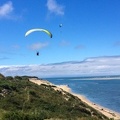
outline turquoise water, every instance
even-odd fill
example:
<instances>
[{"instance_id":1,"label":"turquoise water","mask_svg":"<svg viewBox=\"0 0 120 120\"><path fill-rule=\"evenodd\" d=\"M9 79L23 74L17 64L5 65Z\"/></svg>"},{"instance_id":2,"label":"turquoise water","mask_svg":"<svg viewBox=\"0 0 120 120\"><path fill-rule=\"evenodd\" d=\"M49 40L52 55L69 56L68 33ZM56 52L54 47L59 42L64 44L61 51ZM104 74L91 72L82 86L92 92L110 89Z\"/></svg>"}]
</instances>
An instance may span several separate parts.
<instances>
[{"instance_id":1,"label":"turquoise water","mask_svg":"<svg viewBox=\"0 0 120 120\"><path fill-rule=\"evenodd\" d=\"M112 79L114 80L88 80L86 79L82 80L78 78L47 78L47 80L57 85L65 84L69 85L69 86L72 90L75 94L76 93L84 95L90 100L95 103L103 106L120 113L120 80Z\"/></svg>"}]
</instances>

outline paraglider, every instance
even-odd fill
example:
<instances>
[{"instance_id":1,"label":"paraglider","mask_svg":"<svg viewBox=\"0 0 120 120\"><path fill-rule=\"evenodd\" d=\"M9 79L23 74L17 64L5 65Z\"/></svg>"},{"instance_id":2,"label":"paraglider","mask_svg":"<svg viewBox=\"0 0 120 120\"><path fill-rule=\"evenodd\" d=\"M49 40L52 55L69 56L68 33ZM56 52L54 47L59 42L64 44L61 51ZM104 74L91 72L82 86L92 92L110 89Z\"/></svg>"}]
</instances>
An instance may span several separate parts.
<instances>
[{"instance_id":1,"label":"paraglider","mask_svg":"<svg viewBox=\"0 0 120 120\"><path fill-rule=\"evenodd\" d=\"M39 56L39 52L37 52L36 55Z\"/></svg>"},{"instance_id":2,"label":"paraglider","mask_svg":"<svg viewBox=\"0 0 120 120\"><path fill-rule=\"evenodd\" d=\"M59 27L62 27L62 24L59 24Z\"/></svg>"},{"instance_id":3,"label":"paraglider","mask_svg":"<svg viewBox=\"0 0 120 120\"><path fill-rule=\"evenodd\" d=\"M43 32L47 33L50 37L51 39L52 37L52 33L49 31L45 29L35 28L36 29L32 29L28 30L25 34L25 37L34 32L40 31L38 32Z\"/></svg>"},{"instance_id":4,"label":"paraglider","mask_svg":"<svg viewBox=\"0 0 120 120\"><path fill-rule=\"evenodd\" d=\"M61 24L63 23L59 24L60 33L60 37L62 34L62 28L63 24Z\"/></svg>"},{"instance_id":5,"label":"paraglider","mask_svg":"<svg viewBox=\"0 0 120 120\"><path fill-rule=\"evenodd\" d=\"M32 29L28 30L25 34L25 38L26 37L30 34L34 32L44 32L48 35L49 35L50 38L52 38L52 33L49 31L45 29L37 28ZM39 56L39 52L37 52L36 55Z\"/></svg>"}]
</instances>

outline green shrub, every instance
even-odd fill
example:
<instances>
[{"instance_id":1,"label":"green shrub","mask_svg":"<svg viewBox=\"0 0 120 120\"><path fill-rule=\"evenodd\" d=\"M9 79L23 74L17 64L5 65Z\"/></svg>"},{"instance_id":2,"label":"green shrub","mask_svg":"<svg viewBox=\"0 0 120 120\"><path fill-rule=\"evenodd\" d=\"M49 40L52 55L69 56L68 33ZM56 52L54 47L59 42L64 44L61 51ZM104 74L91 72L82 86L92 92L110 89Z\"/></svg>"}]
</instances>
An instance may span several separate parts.
<instances>
[{"instance_id":1,"label":"green shrub","mask_svg":"<svg viewBox=\"0 0 120 120\"><path fill-rule=\"evenodd\" d=\"M59 120L57 119L66 120L108 120L105 116L99 113L95 110L84 103L76 97L70 94L71 93L64 92L65 94L62 93L62 91L61 90L61 95L58 91L53 90L55 86L45 85L38 85L31 82L30 82L26 76L21 77L19 76L15 76L13 81L11 76L6 77L8 78L0 79L0 94L1 92L0 101L0 110L5 111L0 113L0 120L44 120L44 119ZM1 95L4 94L4 96ZM95 114L90 114L93 113Z\"/></svg>"},{"instance_id":2,"label":"green shrub","mask_svg":"<svg viewBox=\"0 0 120 120\"><path fill-rule=\"evenodd\" d=\"M49 117L46 112L42 111L40 113L40 111L36 113L31 113L33 114L29 113L25 113L20 111L15 111L17 112L8 112L3 115L2 120L43 120L49 118Z\"/></svg>"},{"instance_id":3,"label":"green shrub","mask_svg":"<svg viewBox=\"0 0 120 120\"><path fill-rule=\"evenodd\" d=\"M11 76L8 76L4 78L7 80L11 80L15 79Z\"/></svg>"},{"instance_id":4,"label":"green shrub","mask_svg":"<svg viewBox=\"0 0 120 120\"><path fill-rule=\"evenodd\" d=\"M0 79L4 79L6 77L0 73Z\"/></svg>"},{"instance_id":5,"label":"green shrub","mask_svg":"<svg viewBox=\"0 0 120 120\"><path fill-rule=\"evenodd\" d=\"M22 77L18 76L15 76L14 79L17 80L22 80Z\"/></svg>"}]
</instances>

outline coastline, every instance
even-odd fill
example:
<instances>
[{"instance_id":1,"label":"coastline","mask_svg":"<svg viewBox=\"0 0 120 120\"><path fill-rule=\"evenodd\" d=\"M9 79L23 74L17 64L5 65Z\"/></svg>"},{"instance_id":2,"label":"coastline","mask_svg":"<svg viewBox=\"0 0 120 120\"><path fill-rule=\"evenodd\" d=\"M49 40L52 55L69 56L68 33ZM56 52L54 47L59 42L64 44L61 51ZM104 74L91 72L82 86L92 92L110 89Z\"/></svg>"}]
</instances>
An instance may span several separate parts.
<instances>
[{"instance_id":1,"label":"coastline","mask_svg":"<svg viewBox=\"0 0 120 120\"><path fill-rule=\"evenodd\" d=\"M120 113L118 113L110 109L104 107L98 104L92 102L87 98L83 95L72 93L74 92L69 92L72 94L76 96L84 102L86 103L93 108L97 110L106 116L110 119L110 118L114 118L114 120L120 120Z\"/></svg>"},{"instance_id":2,"label":"coastline","mask_svg":"<svg viewBox=\"0 0 120 120\"><path fill-rule=\"evenodd\" d=\"M83 95L77 94L72 92L72 90L66 85L57 85L57 87L59 87L63 89L65 91L70 93L75 96L76 96L84 102L88 104L90 106L103 114L109 118L114 118L116 120L120 120L120 113L118 113L114 111L104 107L92 102Z\"/></svg>"},{"instance_id":3,"label":"coastline","mask_svg":"<svg viewBox=\"0 0 120 120\"><path fill-rule=\"evenodd\" d=\"M56 86L55 90L56 90L60 89L58 90L62 89L62 90L67 92L75 96L76 96L82 101L90 106L103 114L109 118L114 118L114 120L120 120L120 113L118 113L114 111L104 107L92 102L83 95L74 93L72 92L71 87L70 89L68 85L57 85L53 84L46 80L42 80L35 78L29 78L29 82L30 81L36 84L40 85L41 84L52 85Z\"/></svg>"}]
</instances>

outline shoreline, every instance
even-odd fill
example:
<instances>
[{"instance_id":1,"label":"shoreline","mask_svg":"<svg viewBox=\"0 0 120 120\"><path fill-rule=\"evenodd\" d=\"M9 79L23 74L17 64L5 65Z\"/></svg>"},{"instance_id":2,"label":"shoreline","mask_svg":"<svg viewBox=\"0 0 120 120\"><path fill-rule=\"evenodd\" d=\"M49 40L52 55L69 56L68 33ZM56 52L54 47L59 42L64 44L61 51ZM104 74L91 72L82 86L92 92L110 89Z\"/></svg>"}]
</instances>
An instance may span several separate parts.
<instances>
[{"instance_id":1,"label":"shoreline","mask_svg":"<svg viewBox=\"0 0 120 120\"><path fill-rule=\"evenodd\" d=\"M83 95L78 94L71 92L70 93L76 96L84 102L86 103L93 108L100 112L106 116L110 119L110 118L114 118L114 120L120 120L120 113L116 113L118 112L112 110L108 108L105 108L105 107L98 104L94 103L87 98Z\"/></svg>"},{"instance_id":2,"label":"shoreline","mask_svg":"<svg viewBox=\"0 0 120 120\"><path fill-rule=\"evenodd\" d=\"M110 119L110 118L114 118L114 120L120 120L120 113L118 113L110 109L104 107L98 104L94 103L87 98L83 95L74 93L75 92L72 92L71 88L67 85L57 85L53 84L46 80L42 80L34 78L29 78L29 82L30 81L34 83L39 85L44 84L49 85L53 85L57 87L55 90L62 89L62 90L67 92L75 96L76 96L82 101L90 106L103 114Z\"/></svg>"},{"instance_id":3,"label":"shoreline","mask_svg":"<svg viewBox=\"0 0 120 120\"><path fill-rule=\"evenodd\" d=\"M68 92L73 95L78 97L78 98L82 100L80 101L84 101L83 102L88 104L90 106L103 114L109 118L114 118L114 120L120 120L120 113L118 113L110 109L104 107L98 104L94 103L87 98L83 95L74 93L75 92L72 92L71 88L70 88L66 85L57 85L57 87L59 87L63 89L64 91Z\"/></svg>"}]
</instances>

